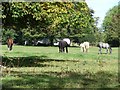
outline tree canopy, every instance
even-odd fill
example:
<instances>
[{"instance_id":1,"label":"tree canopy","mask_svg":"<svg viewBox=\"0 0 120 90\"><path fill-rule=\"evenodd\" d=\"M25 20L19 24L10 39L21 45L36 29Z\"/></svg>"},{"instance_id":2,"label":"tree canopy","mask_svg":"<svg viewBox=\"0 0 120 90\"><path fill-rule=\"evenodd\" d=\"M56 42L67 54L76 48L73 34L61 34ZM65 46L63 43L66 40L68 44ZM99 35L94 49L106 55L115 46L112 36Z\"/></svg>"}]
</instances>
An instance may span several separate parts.
<instances>
[{"instance_id":1,"label":"tree canopy","mask_svg":"<svg viewBox=\"0 0 120 90\"><path fill-rule=\"evenodd\" d=\"M11 3L7 2L8 3L2 3L2 8L3 16L2 14L3 22L3 27L7 32L7 29L11 29L14 30L17 35L16 34L17 41L21 42L26 39L37 39L43 37L48 37L52 39L52 38L57 37L84 37L89 35L87 34L93 34L96 27L95 25L95 21L93 17L94 11L90 9L86 3L87 2L15 2Z\"/></svg>"},{"instance_id":2,"label":"tree canopy","mask_svg":"<svg viewBox=\"0 0 120 90\"><path fill-rule=\"evenodd\" d=\"M119 22L120 20L120 4L116 5L118 6L115 6L106 13L106 16L103 22L103 28L106 35L105 39L106 41L107 42L113 45L114 46L119 46L119 42L120 30L120 26L119 28L120 24Z\"/></svg>"}]
</instances>

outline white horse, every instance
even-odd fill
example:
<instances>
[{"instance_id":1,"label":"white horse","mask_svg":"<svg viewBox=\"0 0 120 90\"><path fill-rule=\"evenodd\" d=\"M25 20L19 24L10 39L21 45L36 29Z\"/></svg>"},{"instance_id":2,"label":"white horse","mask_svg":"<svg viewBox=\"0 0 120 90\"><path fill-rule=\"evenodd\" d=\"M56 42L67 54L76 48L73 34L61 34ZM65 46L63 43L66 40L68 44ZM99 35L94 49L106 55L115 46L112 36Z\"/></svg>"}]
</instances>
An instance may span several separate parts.
<instances>
[{"instance_id":1,"label":"white horse","mask_svg":"<svg viewBox=\"0 0 120 90\"><path fill-rule=\"evenodd\" d=\"M108 49L110 54L112 53L112 49L110 45L107 43L99 42L97 46L99 47L99 54L102 54L102 48L106 49L106 55L108 53Z\"/></svg>"},{"instance_id":2,"label":"white horse","mask_svg":"<svg viewBox=\"0 0 120 90\"><path fill-rule=\"evenodd\" d=\"M85 42L80 44L81 50L81 51L86 52L88 52L89 46L89 42Z\"/></svg>"}]
</instances>

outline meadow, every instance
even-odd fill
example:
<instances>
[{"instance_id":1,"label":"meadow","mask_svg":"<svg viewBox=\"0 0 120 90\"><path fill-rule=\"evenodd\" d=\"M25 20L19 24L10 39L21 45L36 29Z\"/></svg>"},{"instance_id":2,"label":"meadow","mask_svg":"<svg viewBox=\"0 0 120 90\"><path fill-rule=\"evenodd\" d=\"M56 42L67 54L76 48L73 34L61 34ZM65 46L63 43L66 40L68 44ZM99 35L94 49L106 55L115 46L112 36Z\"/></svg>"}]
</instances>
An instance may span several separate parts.
<instances>
[{"instance_id":1,"label":"meadow","mask_svg":"<svg viewBox=\"0 0 120 90\"><path fill-rule=\"evenodd\" d=\"M113 48L113 50L112 54L108 54L102 53L104 54L98 54L98 48L96 47L90 47L89 52L87 53L82 53L79 47L69 47L69 53L59 53L58 51L58 47L50 47L34 46L36 47L30 46L19 46L17 45L13 46L13 51L8 51L6 46L2 44L2 59L3 65L7 67L2 69L2 87L5 88L56 88L105 88L117 88L119 87L118 78L118 48ZM105 50L102 51L105 52Z\"/></svg>"}]
</instances>

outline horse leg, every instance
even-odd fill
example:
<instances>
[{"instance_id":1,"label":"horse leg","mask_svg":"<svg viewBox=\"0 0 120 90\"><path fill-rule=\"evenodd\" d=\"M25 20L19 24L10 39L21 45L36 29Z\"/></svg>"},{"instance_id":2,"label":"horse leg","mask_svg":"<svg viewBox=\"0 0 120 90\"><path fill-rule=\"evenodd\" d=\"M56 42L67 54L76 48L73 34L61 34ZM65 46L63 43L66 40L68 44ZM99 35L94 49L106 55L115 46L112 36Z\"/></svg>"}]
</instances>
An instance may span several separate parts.
<instances>
[{"instance_id":1,"label":"horse leg","mask_svg":"<svg viewBox=\"0 0 120 90\"><path fill-rule=\"evenodd\" d=\"M83 51L84 53L85 49L83 46Z\"/></svg>"},{"instance_id":2,"label":"horse leg","mask_svg":"<svg viewBox=\"0 0 120 90\"><path fill-rule=\"evenodd\" d=\"M99 54L102 54L102 48L100 46L99 50Z\"/></svg>"},{"instance_id":3,"label":"horse leg","mask_svg":"<svg viewBox=\"0 0 120 90\"><path fill-rule=\"evenodd\" d=\"M62 50L64 53L65 50L63 46Z\"/></svg>"},{"instance_id":4,"label":"horse leg","mask_svg":"<svg viewBox=\"0 0 120 90\"><path fill-rule=\"evenodd\" d=\"M59 45L59 54L61 51L61 49Z\"/></svg>"},{"instance_id":5,"label":"horse leg","mask_svg":"<svg viewBox=\"0 0 120 90\"><path fill-rule=\"evenodd\" d=\"M88 50L86 47L86 52L87 54Z\"/></svg>"},{"instance_id":6,"label":"horse leg","mask_svg":"<svg viewBox=\"0 0 120 90\"><path fill-rule=\"evenodd\" d=\"M62 52L62 42L60 40L59 45L59 53Z\"/></svg>"},{"instance_id":7,"label":"horse leg","mask_svg":"<svg viewBox=\"0 0 120 90\"><path fill-rule=\"evenodd\" d=\"M108 52L108 48L106 48L106 55Z\"/></svg>"},{"instance_id":8,"label":"horse leg","mask_svg":"<svg viewBox=\"0 0 120 90\"><path fill-rule=\"evenodd\" d=\"M59 53L61 53L63 51L61 46L60 48L59 46Z\"/></svg>"},{"instance_id":9,"label":"horse leg","mask_svg":"<svg viewBox=\"0 0 120 90\"><path fill-rule=\"evenodd\" d=\"M85 49L88 51L86 52L89 52L89 48Z\"/></svg>"},{"instance_id":10,"label":"horse leg","mask_svg":"<svg viewBox=\"0 0 120 90\"><path fill-rule=\"evenodd\" d=\"M10 52L12 49L12 43L10 46Z\"/></svg>"},{"instance_id":11,"label":"horse leg","mask_svg":"<svg viewBox=\"0 0 120 90\"><path fill-rule=\"evenodd\" d=\"M112 52L112 48L110 46L109 51L111 55Z\"/></svg>"},{"instance_id":12,"label":"horse leg","mask_svg":"<svg viewBox=\"0 0 120 90\"><path fill-rule=\"evenodd\" d=\"M9 44L7 44L8 49L9 51Z\"/></svg>"},{"instance_id":13,"label":"horse leg","mask_svg":"<svg viewBox=\"0 0 120 90\"><path fill-rule=\"evenodd\" d=\"M87 52L87 49L85 45L85 52Z\"/></svg>"},{"instance_id":14,"label":"horse leg","mask_svg":"<svg viewBox=\"0 0 120 90\"><path fill-rule=\"evenodd\" d=\"M60 52L60 46L59 48L59 54Z\"/></svg>"},{"instance_id":15,"label":"horse leg","mask_svg":"<svg viewBox=\"0 0 120 90\"><path fill-rule=\"evenodd\" d=\"M68 48L66 46L66 53L68 53Z\"/></svg>"}]
</instances>

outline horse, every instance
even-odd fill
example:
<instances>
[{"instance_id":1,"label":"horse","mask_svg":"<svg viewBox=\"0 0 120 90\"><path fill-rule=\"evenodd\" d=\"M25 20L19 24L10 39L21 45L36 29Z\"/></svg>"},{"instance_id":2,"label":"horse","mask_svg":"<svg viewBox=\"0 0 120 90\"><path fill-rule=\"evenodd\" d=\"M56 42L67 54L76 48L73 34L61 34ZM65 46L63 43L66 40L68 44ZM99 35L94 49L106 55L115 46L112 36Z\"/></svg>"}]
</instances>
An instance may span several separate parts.
<instances>
[{"instance_id":1,"label":"horse","mask_svg":"<svg viewBox=\"0 0 120 90\"><path fill-rule=\"evenodd\" d=\"M60 40L58 45L59 47L59 54L61 52L65 52L65 49L63 48L66 48L66 53L68 53L68 43L66 41L62 40Z\"/></svg>"},{"instance_id":2,"label":"horse","mask_svg":"<svg viewBox=\"0 0 120 90\"><path fill-rule=\"evenodd\" d=\"M10 50L11 52L13 44L13 39L12 38L8 38L7 41L8 50Z\"/></svg>"},{"instance_id":3,"label":"horse","mask_svg":"<svg viewBox=\"0 0 120 90\"><path fill-rule=\"evenodd\" d=\"M99 53L97 54L102 54L102 48L105 49L106 49L106 54L108 54L108 49L110 54L112 53L112 49L110 45L107 43L99 42L97 46L99 47Z\"/></svg>"},{"instance_id":4,"label":"horse","mask_svg":"<svg viewBox=\"0 0 120 90\"><path fill-rule=\"evenodd\" d=\"M28 43L28 41L26 39L24 42L25 47Z\"/></svg>"},{"instance_id":5,"label":"horse","mask_svg":"<svg viewBox=\"0 0 120 90\"><path fill-rule=\"evenodd\" d=\"M88 52L89 46L89 42L85 42L80 44L81 50L81 51L86 52Z\"/></svg>"},{"instance_id":6,"label":"horse","mask_svg":"<svg viewBox=\"0 0 120 90\"><path fill-rule=\"evenodd\" d=\"M70 47L70 43L71 43L69 38L64 38L63 40L64 42L65 40Z\"/></svg>"}]
</instances>

